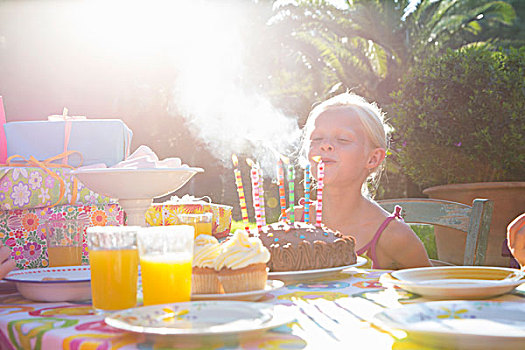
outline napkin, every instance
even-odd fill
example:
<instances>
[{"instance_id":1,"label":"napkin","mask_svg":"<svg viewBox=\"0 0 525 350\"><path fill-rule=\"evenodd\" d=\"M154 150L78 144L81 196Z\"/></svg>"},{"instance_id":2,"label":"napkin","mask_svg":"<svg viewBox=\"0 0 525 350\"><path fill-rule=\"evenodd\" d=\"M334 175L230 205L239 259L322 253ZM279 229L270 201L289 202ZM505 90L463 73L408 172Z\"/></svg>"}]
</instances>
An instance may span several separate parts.
<instances>
[{"instance_id":1,"label":"napkin","mask_svg":"<svg viewBox=\"0 0 525 350\"><path fill-rule=\"evenodd\" d=\"M110 167L111 168L141 169L158 168L187 168L190 166L183 164L180 158L167 158L160 160L153 150L147 146L141 145L128 157L124 160ZM99 168L108 168L104 163L99 163L77 168L81 170Z\"/></svg>"}]
</instances>

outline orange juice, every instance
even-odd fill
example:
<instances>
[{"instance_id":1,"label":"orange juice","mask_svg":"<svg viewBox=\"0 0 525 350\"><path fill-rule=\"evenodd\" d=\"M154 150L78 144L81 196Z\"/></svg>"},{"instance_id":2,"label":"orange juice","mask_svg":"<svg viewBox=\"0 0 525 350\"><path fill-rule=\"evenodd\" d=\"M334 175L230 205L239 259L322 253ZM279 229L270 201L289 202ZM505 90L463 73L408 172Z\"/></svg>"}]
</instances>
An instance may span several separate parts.
<instances>
[{"instance_id":1,"label":"orange juice","mask_svg":"<svg viewBox=\"0 0 525 350\"><path fill-rule=\"evenodd\" d=\"M138 269L138 253L136 249L108 250L100 250L90 250L89 255L91 270L91 283L93 307L97 309L110 310L119 310L134 307L136 304Z\"/></svg>"},{"instance_id":2,"label":"orange juice","mask_svg":"<svg viewBox=\"0 0 525 350\"><path fill-rule=\"evenodd\" d=\"M192 223L191 226L193 226L195 231L194 236L196 237L201 234L205 234L210 235L212 234L212 223L210 222L195 222L197 223Z\"/></svg>"},{"instance_id":3,"label":"orange juice","mask_svg":"<svg viewBox=\"0 0 525 350\"><path fill-rule=\"evenodd\" d=\"M188 225L194 227L194 238L201 234L205 234L212 235L212 224L213 214L211 213L194 214L188 213L182 213L177 215L179 225Z\"/></svg>"},{"instance_id":4,"label":"orange juice","mask_svg":"<svg viewBox=\"0 0 525 350\"><path fill-rule=\"evenodd\" d=\"M190 300L191 290L191 276L192 266L191 264L192 258L191 254L185 253L170 253L163 255L149 255L141 256L140 260L141 270L144 305L150 305L175 302L182 302Z\"/></svg>"},{"instance_id":5,"label":"orange juice","mask_svg":"<svg viewBox=\"0 0 525 350\"><path fill-rule=\"evenodd\" d=\"M56 246L47 248L49 261L49 266L51 267L68 266L81 265L82 253L82 246Z\"/></svg>"}]
</instances>

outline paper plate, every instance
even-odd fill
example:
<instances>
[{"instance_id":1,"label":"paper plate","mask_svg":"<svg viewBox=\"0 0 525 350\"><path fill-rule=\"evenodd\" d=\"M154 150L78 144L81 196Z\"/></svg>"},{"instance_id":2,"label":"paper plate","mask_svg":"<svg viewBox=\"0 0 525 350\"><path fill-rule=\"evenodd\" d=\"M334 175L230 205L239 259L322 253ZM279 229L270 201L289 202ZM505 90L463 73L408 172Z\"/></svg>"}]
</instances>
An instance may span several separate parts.
<instances>
[{"instance_id":1,"label":"paper plate","mask_svg":"<svg viewBox=\"0 0 525 350\"><path fill-rule=\"evenodd\" d=\"M395 271L381 276L380 281L384 285L392 284L413 293L419 294L427 298L442 299L477 299L488 298L510 292L519 285L525 282L525 273L516 269L497 267L459 266L445 266L439 267L415 268Z\"/></svg>"},{"instance_id":2,"label":"paper plate","mask_svg":"<svg viewBox=\"0 0 525 350\"><path fill-rule=\"evenodd\" d=\"M388 327L405 331L414 341L434 347L442 347L458 349L522 349L525 343L525 303L485 301L438 301L413 304L394 309L388 309L375 315L373 321L379 327Z\"/></svg>"},{"instance_id":3,"label":"paper plate","mask_svg":"<svg viewBox=\"0 0 525 350\"><path fill-rule=\"evenodd\" d=\"M295 308L287 306L238 301L191 301L193 302L175 303L140 307L116 312L105 318L105 322L110 326L124 330L144 334L155 337L167 336L184 338L189 336L194 337L218 337L259 332L280 326L293 321L295 317Z\"/></svg>"}]
</instances>

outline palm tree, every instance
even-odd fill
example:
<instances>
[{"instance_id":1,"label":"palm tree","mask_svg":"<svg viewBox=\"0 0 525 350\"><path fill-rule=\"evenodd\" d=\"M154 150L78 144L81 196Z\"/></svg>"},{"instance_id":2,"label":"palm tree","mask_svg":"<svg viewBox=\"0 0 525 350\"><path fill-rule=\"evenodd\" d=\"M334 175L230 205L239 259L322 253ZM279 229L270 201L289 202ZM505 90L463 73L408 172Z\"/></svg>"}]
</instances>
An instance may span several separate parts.
<instances>
[{"instance_id":1,"label":"palm tree","mask_svg":"<svg viewBox=\"0 0 525 350\"><path fill-rule=\"evenodd\" d=\"M313 73L322 77L326 89L319 94L324 95L349 88L374 100L385 103L390 101L389 93L396 88L402 75L426 56L438 54L446 48L457 48L476 40L483 28L482 24L498 23L510 25L515 18L515 12L511 5L503 1L479 0L347 0L345 8L340 8L325 0L300 0L280 5L278 1L275 6L275 14L269 23L278 28L282 45L296 54L299 61L310 67Z\"/></svg>"},{"instance_id":2,"label":"palm tree","mask_svg":"<svg viewBox=\"0 0 525 350\"><path fill-rule=\"evenodd\" d=\"M525 1L521 0L507 0L505 1L512 5L516 13L516 17L512 26L505 25L500 23L484 23L480 39L496 46L500 46L505 47L509 46L520 47L525 45Z\"/></svg>"}]
</instances>

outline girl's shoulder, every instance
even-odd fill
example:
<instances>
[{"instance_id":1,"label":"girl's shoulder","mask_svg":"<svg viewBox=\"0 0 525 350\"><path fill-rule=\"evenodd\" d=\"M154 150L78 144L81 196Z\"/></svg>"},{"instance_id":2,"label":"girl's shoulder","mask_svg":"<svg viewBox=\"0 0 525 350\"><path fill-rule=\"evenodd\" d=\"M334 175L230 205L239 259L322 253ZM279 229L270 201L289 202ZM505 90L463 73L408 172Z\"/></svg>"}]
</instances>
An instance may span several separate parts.
<instances>
[{"instance_id":1,"label":"girl's shoulder","mask_svg":"<svg viewBox=\"0 0 525 350\"><path fill-rule=\"evenodd\" d=\"M419 250L424 249L422 243L418 237L408 224L406 224L403 220L395 218L390 221L381 234L381 238L378 243L381 247L395 256L400 252L404 252L406 254L413 249Z\"/></svg>"},{"instance_id":2,"label":"girl's shoulder","mask_svg":"<svg viewBox=\"0 0 525 350\"><path fill-rule=\"evenodd\" d=\"M369 222L374 225L380 225L391 216L394 215L385 210L374 201L370 199L367 199L367 204L365 207L365 211L361 214L361 218Z\"/></svg>"},{"instance_id":3,"label":"girl's shoulder","mask_svg":"<svg viewBox=\"0 0 525 350\"><path fill-rule=\"evenodd\" d=\"M383 226L383 231L382 235L388 235L390 240L398 241L402 241L406 240L410 236L415 235L408 224L407 224L400 218L399 213L394 212L390 213L382 208L376 202L371 200L370 202L371 204L370 211L373 212L373 220L378 228L379 229Z\"/></svg>"}]
</instances>

